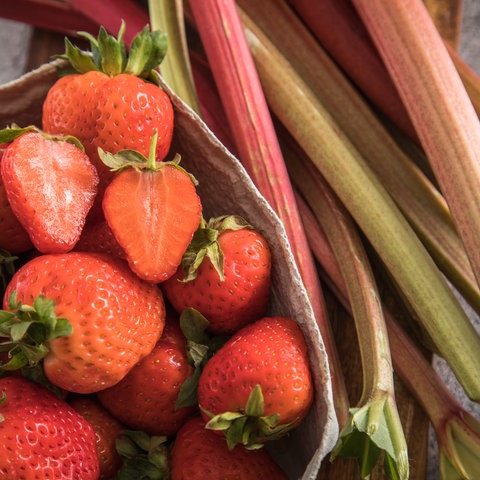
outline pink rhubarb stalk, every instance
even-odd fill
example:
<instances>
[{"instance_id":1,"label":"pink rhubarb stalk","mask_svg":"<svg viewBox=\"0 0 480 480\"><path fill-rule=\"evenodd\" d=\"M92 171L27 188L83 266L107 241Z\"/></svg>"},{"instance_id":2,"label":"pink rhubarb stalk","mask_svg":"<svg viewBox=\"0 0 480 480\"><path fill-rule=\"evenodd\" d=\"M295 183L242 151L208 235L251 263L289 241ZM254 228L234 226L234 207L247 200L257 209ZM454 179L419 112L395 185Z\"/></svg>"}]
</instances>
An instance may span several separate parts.
<instances>
[{"instance_id":1,"label":"pink rhubarb stalk","mask_svg":"<svg viewBox=\"0 0 480 480\"><path fill-rule=\"evenodd\" d=\"M480 122L447 49L422 0L352 0L369 31L407 109L447 202L471 263L476 279L480 282L480 216L477 209L480 203Z\"/></svg>"}]
</instances>

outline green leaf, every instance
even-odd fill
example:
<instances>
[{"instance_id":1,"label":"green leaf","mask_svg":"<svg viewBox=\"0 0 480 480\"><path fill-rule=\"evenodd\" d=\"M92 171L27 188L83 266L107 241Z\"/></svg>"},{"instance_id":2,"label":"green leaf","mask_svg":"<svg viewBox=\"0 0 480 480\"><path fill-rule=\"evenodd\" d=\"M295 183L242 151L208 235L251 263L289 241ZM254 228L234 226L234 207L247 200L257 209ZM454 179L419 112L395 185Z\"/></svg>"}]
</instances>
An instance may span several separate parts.
<instances>
[{"instance_id":1,"label":"green leaf","mask_svg":"<svg viewBox=\"0 0 480 480\"><path fill-rule=\"evenodd\" d=\"M168 46L167 36L162 32L158 30L150 32L147 24L134 39L128 52L123 38L126 27L123 19L117 36L110 35L103 26L100 26L97 38L87 32L78 32L79 36L87 40L90 45L90 51L83 51L65 38L65 53L61 55L56 55L55 58L60 58L68 61L76 72L83 73L90 71L100 71L109 76L115 76L122 73L126 73L140 77L148 81L152 81L152 73L160 64L163 60Z\"/></svg>"},{"instance_id":2,"label":"green leaf","mask_svg":"<svg viewBox=\"0 0 480 480\"><path fill-rule=\"evenodd\" d=\"M128 61L124 72L138 76L143 77L148 75L150 71L158 67L164 59L168 45L167 35L159 30L150 32L148 26L145 26L143 30L133 39L130 49Z\"/></svg>"},{"instance_id":3,"label":"green leaf","mask_svg":"<svg viewBox=\"0 0 480 480\"><path fill-rule=\"evenodd\" d=\"M167 440L166 436L151 436L142 431L125 430L116 440L116 449L124 461L122 466L116 476L116 480L167 480L169 476Z\"/></svg>"},{"instance_id":4,"label":"green leaf","mask_svg":"<svg viewBox=\"0 0 480 480\"><path fill-rule=\"evenodd\" d=\"M394 400L389 394L383 393L372 398L361 407L350 409L350 419L340 433L339 439L331 454L332 460L338 457L344 457L357 458L362 478L367 478L383 454L385 471L392 479L407 480L409 475L407 447L402 428Z\"/></svg>"},{"instance_id":5,"label":"green leaf","mask_svg":"<svg viewBox=\"0 0 480 480\"><path fill-rule=\"evenodd\" d=\"M126 50L125 45L122 39L122 35L120 32L118 39L111 35L110 36L102 25L99 30L99 33L97 41L98 47L98 54L101 60L101 71L102 71L109 76L114 76L123 72L126 64ZM123 20L121 30L125 28Z\"/></svg>"},{"instance_id":6,"label":"green leaf","mask_svg":"<svg viewBox=\"0 0 480 480\"><path fill-rule=\"evenodd\" d=\"M100 71L99 65L95 63L94 58L90 52L83 51L79 48L72 44L68 38L65 38L65 53L61 55L56 56L56 58L61 58L65 60L68 60L77 73L85 73L89 71Z\"/></svg>"},{"instance_id":7,"label":"green leaf","mask_svg":"<svg viewBox=\"0 0 480 480\"><path fill-rule=\"evenodd\" d=\"M198 398L197 394L198 384L201 373L201 368L197 368L190 377L185 380L180 389L178 397L175 406L175 410L186 407L195 406L198 404Z\"/></svg>"},{"instance_id":8,"label":"green leaf","mask_svg":"<svg viewBox=\"0 0 480 480\"><path fill-rule=\"evenodd\" d=\"M54 311L55 304L52 300L45 298L41 295L36 298L33 306L23 304L16 301L16 292L12 292L8 300L10 311L0 310L0 334L8 340L0 343L0 351L9 353L10 359L8 363L0 365L1 370L11 369L15 367L20 368L27 365L34 365L41 361L49 352L47 344L51 339L71 334L73 329L67 318L57 318Z\"/></svg>"},{"instance_id":9,"label":"green leaf","mask_svg":"<svg viewBox=\"0 0 480 480\"><path fill-rule=\"evenodd\" d=\"M249 444L250 430L246 429L248 418L247 416L240 416L232 421L227 429L225 429L225 435L227 443L229 450L233 450L237 444Z\"/></svg>"},{"instance_id":10,"label":"green leaf","mask_svg":"<svg viewBox=\"0 0 480 480\"><path fill-rule=\"evenodd\" d=\"M6 390L2 390L2 393L0 397L0 409L2 405L6 400L7 398ZM4 421L4 417L0 412L0 422L2 422Z\"/></svg>"},{"instance_id":11,"label":"green leaf","mask_svg":"<svg viewBox=\"0 0 480 480\"><path fill-rule=\"evenodd\" d=\"M16 352L14 352L6 363L0 365L0 369L5 372L18 370L22 368L24 365L28 364L28 359L26 355L21 349Z\"/></svg>"},{"instance_id":12,"label":"green leaf","mask_svg":"<svg viewBox=\"0 0 480 480\"><path fill-rule=\"evenodd\" d=\"M26 334L28 330L32 325L34 321L22 321L24 322L19 322L12 325L10 329L10 337L13 342L17 342L21 340Z\"/></svg>"},{"instance_id":13,"label":"green leaf","mask_svg":"<svg viewBox=\"0 0 480 480\"><path fill-rule=\"evenodd\" d=\"M27 127L21 128L17 126L8 127L0 130L0 144L6 144L11 142L28 132L36 131L37 132L39 131L37 127L33 126L29 126ZM0 255L3 251L7 256L11 256L4 250L0 250Z\"/></svg>"},{"instance_id":14,"label":"green leaf","mask_svg":"<svg viewBox=\"0 0 480 480\"><path fill-rule=\"evenodd\" d=\"M196 309L190 307L183 310L180 314L179 321L180 327L187 340L197 344L206 343L208 342L208 337L205 332L209 324L208 320Z\"/></svg>"},{"instance_id":15,"label":"green leaf","mask_svg":"<svg viewBox=\"0 0 480 480\"><path fill-rule=\"evenodd\" d=\"M137 168L141 166L146 168L147 164L147 158L137 151L133 150L122 150L115 154L110 153L105 151L98 146L98 152L99 156L103 163L107 166L113 171L118 171L130 167Z\"/></svg>"},{"instance_id":16,"label":"green leaf","mask_svg":"<svg viewBox=\"0 0 480 480\"><path fill-rule=\"evenodd\" d=\"M264 408L264 399L260 385L257 384L250 394L246 404L245 411L248 416L259 417L263 416Z\"/></svg>"}]
</instances>

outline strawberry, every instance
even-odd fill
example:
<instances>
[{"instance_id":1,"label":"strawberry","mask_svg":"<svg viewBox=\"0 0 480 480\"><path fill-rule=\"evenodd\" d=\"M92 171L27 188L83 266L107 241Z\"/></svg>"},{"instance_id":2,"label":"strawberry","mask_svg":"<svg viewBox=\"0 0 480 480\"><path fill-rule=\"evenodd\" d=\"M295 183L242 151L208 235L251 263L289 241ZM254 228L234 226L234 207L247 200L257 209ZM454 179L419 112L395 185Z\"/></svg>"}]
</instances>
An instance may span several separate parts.
<instances>
[{"instance_id":1,"label":"strawberry","mask_svg":"<svg viewBox=\"0 0 480 480\"><path fill-rule=\"evenodd\" d=\"M0 249L6 250L12 254L18 254L23 253L33 248L31 241L29 236L13 212L7 197L7 194L0 175L0 230L2 233L0 237ZM3 151L1 156L3 159Z\"/></svg>"},{"instance_id":2,"label":"strawberry","mask_svg":"<svg viewBox=\"0 0 480 480\"><path fill-rule=\"evenodd\" d=\"M113 168L119 171L105 191L102 205L105 218L119 244L125 252L129 265L138 276L147 281L158 283L164 281L174 274L201 220L202 205L196 190L195 180L182 168L178 165L178 161L166 162L156 162L155 151L156 134L152 139L152 151L148 158L135 151L122 151L115 155L102 153L102 158Z\"/></svg>"},{"instance_id":3,"label":"strawberry","mask_svg":"<svg viewBox=\"0 0 480 480\"><path fill-rule=\"evenodd\" d=\"M150 147L150 140L155 130L158 135L156 155L160 161L168 154L173 133L173 107L168 96L158 85L158 74L154 69L161 63L166 51L166 36L159 31L149 32L147 26L134 38L127 57L127 50L122 37L126 26L122 23L117 39L109 34L101 26L97 40L88 35L92 52L81 51L65 39L66 52L63 58L70 62L76 73L62 77L50 88L43 105L42 127L46 132L76 135L85 146L87 152L98 171L100 180L97 208L91 216L98 218L101 214L101 200L103 192L114 174L98 158L97 147L113 153L126 149L133 149L147 155Z\"/></svg>"},{"instance_id":4,"label":"strawberry","mask_svg":"<svg viewBox=\"0 0 480 480\"><path fill-rule=\"evenodd\" d=\"M69 404L72 407L93 426L96 437L96 443L97 455L99 460L100 474L99 479L103 479L107 480L112 478L122 465L122 460L116 449L116 441L126 427L115 418L91 395L74 395L67 399Z\"/></svg>"},{"instance_id":5,"label":"strawberry","mask_svg":"<svg viewBox=\"0 0 480 480\"><path fill-rule=\"evenodd\" d=\"M161 285L166 297L178 313L188 307L194 308L209 320L209 332L217 334L229 334L264 315L268 302L271 283L271 255L268 243L260 232L251 226L240 216L227 215L211 219L208 223L203 222L185 254L181 265L173 276Z\"/></svg>"},{"instance_id":6,"label":"strawberry","mask_svg":"<svg viewBox=\"0 0 480 480\"><path fill-rule=\"evenodd\" d=\"M7 286L4 299L4 308L12 312L21 311L15 317L2 317L16 327L14 336L18 337L19 322L27 327L33 321L32 332L26 331L24 337L19 339L11 350L13 360L24 359L25 353L34 352L36 357L42 353L45 374L52 384L71 392L82 393L91 393L110 386L120 381L137 362L151 351L159 339L163 330L165 318L165 307L162 293L157 286L143 281L131 272L126 262L105 255L85 252L71 252L64 254L42 255L32 259L18 269ZM48 331L53 322L53 306L49 310L41 303L37 317L24 316L31 311L26 306L33 306L40 296L53 303L55 315L70 322L71 332L61 323L60 333L55 333L46 341L47 351L40 345L25 345L25 341L32 338L33 332L37 332L34 338L38 338L39 332ZM39 330L38 322L44 326Z\"/></svg>"},{"instance_id":7,"label":"strawberry","mask_svg":"<svg viewBox=\"0 0 480 480\"><path fill-rule=\"evenodd\" d=\"M224 438L205 428L205 422L198 416L189 420L179 431L174 442L171 454L171 480L203 480L207 478L211 480L240 480L265 479L286 480L287 476L275 462L265 449L255 450L249 450L240 445L231 450L227 446Z\"/></svg>"},{"instance_id":8,"label":"strawberry","mask_svg":"<svg viewBox=\"0 0 480 480\"><path fill-rule=\"evenodd\" d=\"M41 386L24 378L13 376L0 379L0 391L3 395L0 409L0 477L7 479L15 479L32 480L42 478L59 479L76 478L84 480L96 480L99 474L99 463L97 458L95 433L91 424L65 402Z\"/></svg>"},{"instance_id":9,"label":"strawberry","mask_svg":"<svg viewBox=\"0 0 480 480\"><path fill-rule=\"evenodd\" d=\"M97 191L98 177L96 170L78 142L68 137L53 138L35 129L8 129L1 131L0 135L17 136L8 145L4 153L1 164L1 175L7 198L13 212L25 230L36 249L43 253L63 253L71 250L78 240Z\"/></svg>"},{"instance_id":10,"label":"strawberry","mask_svg":"<svg viewBox=\"0 0 480 480\"><path fill-rule=\"evenodd\" d=\"M97 397L106 409L116 418L132 429L142 431L152 435L172 436L195 410L193 407L175 408L181 385L192 375L193 369L188 363L186 352L186 340L178 325L178 319L169 316L165 325L164 333L152 352L141 360L120 382L107 389L97 392Z\"/></svg>"},{"instance_id":11,"label":"strawberry","mask_svg":"<svg viewBox=\"0 0 480 480\"><path fill-rule=\"evenodd\" d=\"M307 414L312 403L314 390L305 339L297 323L291 317L265 317L239 330L213 355L203 368L198 385L198 403L208 427L225 433L230 448L240 443L250 446L260 445L267 440L277 438L298 425Z\"/></svg>"},{"instance_id":12,"label":"strawberry","mask_svg":"<svg viewBox=\"0 0 480 480\"><path fill-rule=\"evenodd\" d=\"M125 253L118 243L105 219L102 219L96 222L91 221L86 223L83 229L80 237L74 248L75 251L105 253L126 260L126 256Z\"/></svg>"}]
</instances>

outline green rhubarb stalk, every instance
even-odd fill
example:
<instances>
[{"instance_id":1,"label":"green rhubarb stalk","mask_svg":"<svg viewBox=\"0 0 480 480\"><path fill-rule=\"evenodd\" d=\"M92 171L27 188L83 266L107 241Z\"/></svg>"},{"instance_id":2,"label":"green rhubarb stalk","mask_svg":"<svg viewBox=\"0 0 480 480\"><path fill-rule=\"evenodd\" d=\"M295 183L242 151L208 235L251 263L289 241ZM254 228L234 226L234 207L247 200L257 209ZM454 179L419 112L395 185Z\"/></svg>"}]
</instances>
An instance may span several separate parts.
<instances>
[{"instance_id":1,"label":"green rhubarb stalk","mask_svg":"<svg viewBox=\"0 0 480 480\"><path fill-rule=\"evenodd\" d=\"M339 457L353 457L358 459L362 478L367 478L384 453L384 470L393 478L408 479L409 473L407 446L395 399L393 373L388 335L378 290L370 265L356 226L346 210L324 180L319 177L315 194L315 201L311 201L311 206L324 231L332 248L344 279L356 328L362 363L363 381L362 395L356 407L350 409L350 419L341 431L337 444L332 452L332 459Z\"/></svg>"},{"instance_id":2,"label":"green rhubarb stalk","mask_svg":"<svg viewBox=\"0 0 480 480\"><path fill-rule=\"evenodd\" d=\"M309 85L314 93L340 126L385 186L424 243L439 267L475 310L480 313L480 292L463 245L459 237L444 199L428 179L399 146L363 98L286 3L273 0L237 0L240 6L256 25L260 27L300 75Z\"/></svg>"},{"instance_id":3,"label":"green rhubarb stalk","mask_svg":"<svg viewBox=\"0 0 480 480\"><path fill-rule=\"evenodd\" d=\"M283 223L296 263L312 305L314 315L322 335L329 359L335 396L336 411L340 422L346 417L348 403L339 360L325 308L323 296L316 269L295 202L293 191L269 111L245 37L234 0L191 0L190 5L194 20L204 47L231 129L238 151L239 158L254 183Z\"/></svg>"},{"instance_id":4,"label":"green rhubarb stalk","mask_svg":"<svg viewBox=\"0 0 480 480\"><path fill-rule=\"evenodd\" d=\"M387 191L312 92L309 87L248 17L241 11L246 34L269 105L274 112L311 159L310 168L300 162L289 170L292 179L305 196L316 189L315 175L320 172L341 200L375 249L436 346L449 364L471 399L480 400L480 338L447 282Z\"/></svg>"},{"instance_id":5,"label":"green rhubarb stalk","mask_svg":"<svg viewBox=\"0 0 480 480\"><path fill-rule=\"evenodd\" d=\"M453 62L422 0L391 0L387 2L380 0L353 0L354 5L368 30L385 64L408 111L453 217L478 282L480 278L480 217L478 210L480 199L480 122Z\"/></svg>"},{"instance_id":6,"label":"green rhubarb stalk","mask_svg":"<svg viewBox=\"0 0 480 480\"><path fill-rule=\"evenodd\" d=\"M199 114L199 107L188 53L183 12L183 2L180 0L149 0L148 5L150 22L152 30L161 30L167 34L168 38L168 49L160 69L162 76L169 87L186 103Z\"/></svg>"}]
</instances>

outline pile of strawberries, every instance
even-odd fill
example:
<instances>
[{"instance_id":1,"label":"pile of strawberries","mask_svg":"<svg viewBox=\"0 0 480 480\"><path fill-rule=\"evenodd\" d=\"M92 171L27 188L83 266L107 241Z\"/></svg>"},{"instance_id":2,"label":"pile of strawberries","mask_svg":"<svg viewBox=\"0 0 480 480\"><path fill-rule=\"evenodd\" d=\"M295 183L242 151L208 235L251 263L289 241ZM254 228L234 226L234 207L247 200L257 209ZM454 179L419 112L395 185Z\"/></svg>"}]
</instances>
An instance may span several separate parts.
<instances>
[{"instance_id":1,"label":"pile of strawberries","mask_svg":"<svg viewBox=\"0 0 480 480\"><path fill-rule=\"evenodd\" d=\"M296 428L309 411L314 395L306 341L293 318L266 315L271 284L271 253L266 239L246 219L230 214L205 220L195 178L181 166L181 159L170 148L174 127L174 111L168 95L158 86L155 70L165 54L166 38L145 28L133 41L128 56L122 38L123 26L116 39L101 29L97 39L89 38L92 52L84 52L66 41L66 56L75 70L61 77L50 90L43 105L41 128L12 126L0 132L2 150L0 192L0 247L6 260L16 258L16 271L7 278L0 320L0 477L11 479L60 478L64 479L157 478L174 479L287 478L263 446Z\"/></svg>"}]
</instances>

